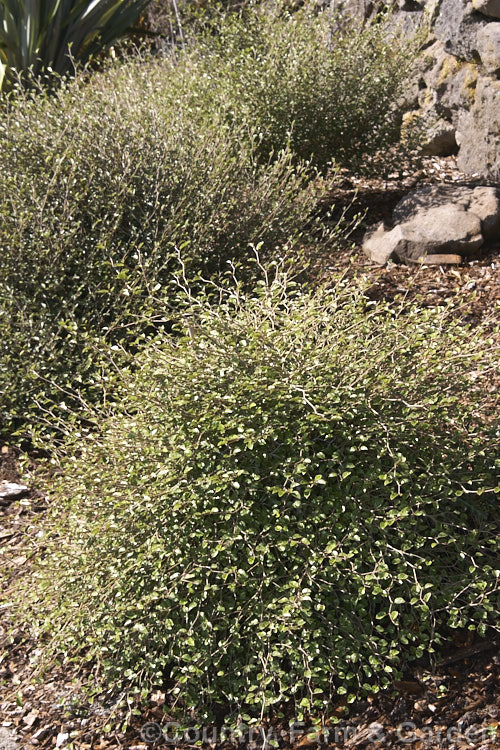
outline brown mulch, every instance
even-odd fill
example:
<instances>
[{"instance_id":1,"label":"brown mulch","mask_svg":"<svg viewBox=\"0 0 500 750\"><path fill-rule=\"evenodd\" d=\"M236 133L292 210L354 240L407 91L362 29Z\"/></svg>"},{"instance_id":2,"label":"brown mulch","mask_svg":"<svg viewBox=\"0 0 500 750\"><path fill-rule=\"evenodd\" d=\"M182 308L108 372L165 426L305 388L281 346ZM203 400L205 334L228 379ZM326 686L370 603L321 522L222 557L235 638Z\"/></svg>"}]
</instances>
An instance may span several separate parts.
<instances>
[{"instance_id":1,"label":"brown mulch","mask_svg":"<svg viewBox=\"0 0 500 750\"><path fill-rule=\"evenodd\" d=\"M349 706L339 703L321 733L310 730L306 724L291 732L278 724L262 729L267 739L283 748L378 748L409 747L415 750L438 747L483 750L500 746L498 738L500 715L500 637L492 634L482 640L470 633L457 633L433 662L430 656L419 663L389 690ZM136 706L128 728L122 726L128 712L116 707L117 697L111 693L96 696L92 703L85 696L86 674L71 665L54 667L42 676L34 672L33 663L40 654L39 644L23 640L22 633L10 632L0 623L0 750L70 748L85 750L165 748L179 746L196 747L196 733L149 745L145 740L166 725L165 696L159 692L152 696L148 705ZM359 242L367 225L389 219L394 205L414 186L438 181L464 183L451 158L429 160L419 174L399 176L387 181L346 178L330 195L336 210L342 210L356 197L352 211L367 211L367 216L344 248L311 261L317 277L325 280L341 272L348 278L361 277L367 281L369 296L375 300L418 300L424 307L451 302L463 323L498 322L500 307L500 244L485 248L477 257L459 266L374 266L360 253ZM43 476L38 476L33 456L20 463L20 450L0 439L0 480L19 481L29 475L30 493L22 499L0 505L0 563L7 586L15 577L29 573L39 519L48 506ZM263 746L262 734L242 737L242 745L258 748ZM498 377L489 384L493 395L497 396ZM148 723L153 725L147 737L141 730Z\"/></svg>"}]
</instances>

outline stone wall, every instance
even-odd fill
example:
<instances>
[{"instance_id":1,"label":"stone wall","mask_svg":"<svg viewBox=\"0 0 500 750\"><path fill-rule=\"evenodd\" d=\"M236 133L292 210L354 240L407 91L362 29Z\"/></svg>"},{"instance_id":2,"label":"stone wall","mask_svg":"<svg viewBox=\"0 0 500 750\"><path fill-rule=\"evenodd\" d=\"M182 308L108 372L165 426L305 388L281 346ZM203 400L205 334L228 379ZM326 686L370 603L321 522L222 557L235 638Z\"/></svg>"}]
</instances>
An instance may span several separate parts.
<instances>
[{"instance_id":1,"label":"stone wall","mask_svg":"<svg viewBox=\"0 0 500 750\"><path fill-rule=\"evenodd\" d=\"M415 80L407 92L406 103L410 110L405 116L404 127L418 120L426 131L425 146L427 153L439 155L458 154L458 166L463 172L500 182L500 0L396 0L396 21L409 32L426 23L429 28L429 35ZM335 3L336 7L361 19L368 19L379 3L368 0L347 0Z\"/></svg>"}]
</instances>

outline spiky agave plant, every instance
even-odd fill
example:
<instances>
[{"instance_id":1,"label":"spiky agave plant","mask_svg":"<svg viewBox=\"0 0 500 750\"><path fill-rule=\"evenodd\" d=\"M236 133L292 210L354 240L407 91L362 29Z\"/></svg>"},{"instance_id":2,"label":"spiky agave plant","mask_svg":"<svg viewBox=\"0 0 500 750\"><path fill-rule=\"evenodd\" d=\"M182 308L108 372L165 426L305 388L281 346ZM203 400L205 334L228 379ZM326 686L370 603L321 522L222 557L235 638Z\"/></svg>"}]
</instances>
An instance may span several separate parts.
<instances>
[{"instance_id":1,"label":"spiky agave plant","mask_svg":"<svg viewBox=\"0 0 500 750\"><path fill-rule=\"evenodd\" d=\"M137 19L150 0L0 0L0 90L6 90L17 77L25 81L36 78L45 71L62 76L72 71L75 61L84 64L93 56L111 44L124 33Z\"/></svg>"}]
</instances>

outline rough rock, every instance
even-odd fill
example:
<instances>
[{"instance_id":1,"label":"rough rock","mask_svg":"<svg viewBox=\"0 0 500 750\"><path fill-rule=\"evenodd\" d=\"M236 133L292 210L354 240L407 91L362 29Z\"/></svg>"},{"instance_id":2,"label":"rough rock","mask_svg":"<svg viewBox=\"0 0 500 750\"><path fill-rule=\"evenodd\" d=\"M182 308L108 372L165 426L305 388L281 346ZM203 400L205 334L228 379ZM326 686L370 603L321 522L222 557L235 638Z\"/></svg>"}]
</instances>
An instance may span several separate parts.
<instances>
[{"instance_id":1,"label":"rough rock","mask_svg":"<svg viewBox=\"0 0 500 750\"><path fill-rule=\"evenodd\" d=\"M456 121L456 116L461 109L469 109L475 102L475 91L478 74L476 65L459 60L446 52L441 42L436 42L427 52L427 69L422 76L422 87L419 94L418 102L420 107L424 110L434 109L438 117L444 118L452 123Z\"/></svg>"},{"instance_id":2,"label":"rough rock","mask_svg":"<svg viewBox=\"0 0 500 750\"><path fill-rule=\"evenodd\" d=\"M394 257L404 262L419 260L422 256L440 254L457 254L465 256L471 255L483 245L484 239L481 233L481 221L476 215L446 202L446 204L430 208L424 208L407 220L387 232L379 226L375 233L370 233L363 242L363 250L368 257L380 264ZM383 250L384 246L387 258L383 260Z\"/></svg>"},{"instance_id":3,"label":"rough rock","mask_svg":"<svg viewBox=\"0 0 500 750\"><path fill-rule=\"evenodd\" d=\"M480 13L484 15L492 18L496 18L500 19L500 0L472 0L473 8Z\"/></svg>"},{"instance_id":4,"label":"rough rock","mask_svg":"<svg viewBox=\"0 0 500 750\"><path fill-rule=\"evenodd\" d=\"M376 7L377 3L370 0L340 0L336 9L340 13L351 18L363 20L367 20L371 18L376 11ZM322 4L326 6L329 5L328 0L325 0Z\"/></svg>"},{"instance_id":5,"label":"rough rock","mask_svg":"<svg viewBox=\"0 0 500 750\"><path fill-rule=\"evenodd\" d=\"M400 11L393 20L391 25L410 37L418 33L421 28L427 24L428 17L423 6L423 1L420 5L410 0L406 2L403 0L399 5Z\"/></svg>"},{"instance_id":6,"label":"rough rock","mask_svg":"<svg viewBox=\"0 0 500 750\"><path fill-rule=\"evenodd\" d=\"M479 32L477 38L479 55L482 63L487 72L493 74L500 72L500 22L492 22L483 27Z\"/></svg>"},{"instance_id":7,"label":"rough rock","mask_svg":"<svg viewBox=\"0 0 500 750\"><path fill-rule=\"evenodd\" d=\"M422 152L427 155L435 155L448 156L456 153L458 149L458 145L456 141L456 130L452 123L440 119L432 125L428 127L422 142Z\"/></svg>"},{"instance_id":8,"label":"rough rock","mask_svg":"<svg viewBox=\"0 0 500 750\"><path fill-rule=\"evenodd\" d=\"M398 0L395 24L410 34L421 20L429 24L429 34L422 57L418 62L414 77L407 86L401 102L407 112L403 122L403 137L408 140L412 132L411 125L417 125L416 133L424 133L423 146L428 154L445 156L458 151L460 170L494 180L500 179L500 134L498 126L499 115L500 33L497 28L500 17L500 0ZM363 9L376 3L365 0L348 0Z\"/></svg>"},{"instance_id":9,"label":"rough rock","mask_svg":"<svg viewBox=\"0 0 500 750\"><path fill-rule=\"evenodd\" d=\"M493 180L500 180L500 45L500 0L394 0L395 16L390 24L411 37L419 27L430 29L421 58L417 63L415 74L406 87L399 103L407 113L403 119L402 136L405 141L413 141L412 134L423 134L422 146L427 154L442 156L458 153L458 165L461 171ZM340 14L336 23L342 27L343 19L354 19L361 24L369 22L384 3L380 0L339 0L334 7ZM326 5L330 0L317 0Z\"/></svg>"},{"instance_id":10,"label":"rough rock","mask_svg":"<svg viewBox=\"0 0 500 750\"><path fill-rule=\"evenodd\" d=\"M387 229L383 223L366 234L363 243L363 252L376 263L382 265L393 259L405 262L422 260L429 256L428 262L460 263L460 256L472 256L483 244L485 240L500 239L500 190L489 186L428 185L412 192L399 201L392 214L393 229Z\"/></svg>"},{"instance_id":11,"label":"rough rock","mask_svg":"<svg viewBox=\"0 0 500 750\"><path fill-rule=\"evenodd\" d=\"M477 40L478 31L488 22L481 14L475 12L471 2L464 0L442 0L434 27L434 32L437 38L442 41L447 52L463 60L474 61L478 59Z\"/></svg>"},{"instance_id":12,"label":"rough rock","mask_svg":"<svg viewBox=\"0 0 500 750\"><path fill-rule=\"evenodd\" d=\"M417 2L414 0L398 0L398 6L400 10L412 12L417 12L422 9L422 4Z\"/></svg>"},{"instance_id":13,"label":"rough rock","mask_svg":"<svg viewBox=\"0 0 500 750\"><path fill-rule=\"evenodd\" d=\"M500 194L495 188L486 186L478 186L474 188L451 185L433 185L421 188L405 196L396 206L393 212L393 221L398 224L417 217L422 211L441 206L449 205L464 211L471 212L481 220L481 233L486 240L500 238Z\"/></svg>"},{"instance_id":14,"label":"rough rock","mask_svg":"<svg viewBox=\"0 0 500 750\"><path fill-rule=\"evenodd\" d=\"M460 147L457 161L459 169L466 173L489 177L495 180L500 180L500 80L481 77L478 81L474 106L468 111L462 112L458 118L456 139Z\"/></svg>"}]
</instances>

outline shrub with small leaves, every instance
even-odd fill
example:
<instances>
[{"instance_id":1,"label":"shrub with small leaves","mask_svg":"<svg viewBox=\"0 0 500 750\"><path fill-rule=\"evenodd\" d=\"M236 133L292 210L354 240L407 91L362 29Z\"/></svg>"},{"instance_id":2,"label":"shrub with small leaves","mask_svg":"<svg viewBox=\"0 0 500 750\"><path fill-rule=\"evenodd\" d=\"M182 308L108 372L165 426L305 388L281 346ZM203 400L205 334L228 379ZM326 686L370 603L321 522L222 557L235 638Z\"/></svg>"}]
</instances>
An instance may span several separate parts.
<instances>
[{"instance_id":1,"label":"shrub with small leaves","mask_svg":"<svg viewBox=\"0 0 500 750\"><path fill-rule=\"evenodd\" d=\"M251 243L263 242L263 253L291 254L306 240L311 243L336 234L313 220L318 198L326 190L307 165L296 163L290 151L283 150L272 164L257 164L254 155L258 135L244 127L223 123L207 101L197 112L186 97L176 100L176 86L183 73L174 61L128 61L88 80L80 79L59 90L56 96L21 94L16 103L10 103L0 124L1 173L0 178L0 368L1 418L5 426L28 421L58 403L98 397L103 390L100 371L110 374L109 346L135 348L144 330L144 319L163 318L176 306L169 293L173 260L181 249L188 274L218 275L229 259L247 266Z\"/></svg>"},{"instance_id":2,"label":"shrub with small leaves","mask_svg":"<svg viewBox=\"0 0 500 750\"><path fill-rule=\"evenodd\" d=\"M215 34L211 22L208 32L188 54L197 60L198 79L216 100L230 122L245 123L262 134L259 152L265 160L289 144L293 152L324 170L330 162L340 163L349 169L368 170L375 155L383 149L387 158L388 147L399 142L402 112L399 103L417 56L420 36L403 35L389 17L361 28L358 21L349 21L328 10L320 11L310 4L298 12L290 13L279 3L265 3L257 8L251 5L242 9L240 14L230 14L221 19Z\"/></svg>"},{"instance_id":3,"label":"shrub with small leaves","mask_svg":"<svg viewBox=\"0 0 500 750\"><path fill-rule=\"evenodd\" d=\"M396 100L410 56L405 45L387 37L383 23L361 30L334 31L329 14L305 11L293 14L267 5L262 8L251 7L222 18L215 34L204 29L184 48L161 60L137 58L60 86L54 96L21 92L2 99L0 197L0 430L29 425L43 414L49 424L67 407L72 410L79 401L100 399L110 388L120 351L135 352L156 321L170 320L177 301L169 293L173 260L181 250L188 275L216 276L230 260L248 267L249 245L262 242L262 257L293 255L300 249L340 235L341 226L328 230L315 219L317 202L327 188L306 159L323 168L333 159L353 166L391 140L397 120Z\"/></svg>"},{"instance_id":4,"label":"shrub with small leaves","mask_svg":"<svg viewBox=\"0 0 500 750\"><path fill-rule=\"evenodd\" d=\"M214 704L257 718L292 700L298 713L321 713L333 697L347 694L347 700L389 684L403 664L432 650L445 626L483 629L498 616L498 514L494 496L498 465L498 433L481 422L482 392L477 382L499 356L485 330L470 331L453 320L446 310L394 309L368 303L360 290L341 286L307 295L291 288L278 273L273 282L262 282L247 299L237 285L222 292L220 307L190 300L174 335L163 337L141 355L136 373L123 379L123 405L107 418L101 413L98 432L74 435L61 466L63 475L54 488L45 551L22 599L38 635L49 635L54 653L96 663L96 673L114 686L163 685L176 708L206 718Z\"/></svg>"}]
</instances>

